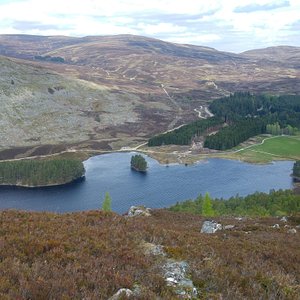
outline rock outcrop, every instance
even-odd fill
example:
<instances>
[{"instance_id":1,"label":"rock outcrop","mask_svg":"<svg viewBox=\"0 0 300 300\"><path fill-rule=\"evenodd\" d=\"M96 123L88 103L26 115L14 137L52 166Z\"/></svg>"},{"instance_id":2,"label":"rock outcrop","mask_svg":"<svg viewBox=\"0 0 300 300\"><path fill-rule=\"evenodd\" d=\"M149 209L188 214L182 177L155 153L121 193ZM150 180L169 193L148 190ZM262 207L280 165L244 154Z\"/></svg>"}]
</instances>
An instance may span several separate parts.
<instances>
[{"instance_id":1,"label":"rock outcrop","mask_svg":"<svg viewBox=\"0 0 300 300\"><path fill-rule=\"evenodd\" d=\"M118 290L113 296L108 299L109 300L119 300L124 299L124 297L128 298L129 297L133 297L134 295L133 291L129 289L123 288L122 288Z\"/></svg>"},{"instance_id":2,"label":"rock outcrop","mask_svg":"<svg viewBox=\"0 0 300 300\"><path fill-rule=\"evenodd\" d=\"M225 230L229 230L234 228L236 226L234 225L224 225L223 228Z\"/></svg>"},{"instance_id":3,"label":"rock outcrop","mask_svg":"<svg viewBox=\"0 0 300 300\"><path fill-rule=\"evenodd\" d=\"M149 208L147 208L143 206L131 206L128 212L128 215L129 217L144 216L146 217L151 216L151 209Z\"/></svg>"},{"instance_id":4,"label":"rock outcrop","mask_svg":"<svg viewBox=\"0 0 300 300\"><path fill-rule=\"evenodd\" d=\"M288 220L286 216L284 216L279 220L282 222L287 222Z\"/></svg>"},{"instance_id":5,"label":"rock outcrop","mask_svg":"<svg viewBox=\"0 0 300 300\"><path fill-rule=\"evenodd\" d=\"M212 220L210 221L206 220L208 221L204 221L202 225L201 232L202 233L206 233L211 234L209 233L214 233L219 230L222 230L222 225L218 223L217 222Z\"/></svg>"},{"instance_id":6,"label":"rock outcrop","mask_svg":"<svg viewBox=\"0 0 300 300\"><path fill-rule=\"evenodd\" d=\"M188 278L189 266L187 262L183 261L176 261L172 259L168 259L166 263L163 266L163 270L165 279L168 285L173 287L175 291L178 295L187 299L193 299L197 296L198 292L194 285L192 280Z\"/></svg>"}]
</instances>

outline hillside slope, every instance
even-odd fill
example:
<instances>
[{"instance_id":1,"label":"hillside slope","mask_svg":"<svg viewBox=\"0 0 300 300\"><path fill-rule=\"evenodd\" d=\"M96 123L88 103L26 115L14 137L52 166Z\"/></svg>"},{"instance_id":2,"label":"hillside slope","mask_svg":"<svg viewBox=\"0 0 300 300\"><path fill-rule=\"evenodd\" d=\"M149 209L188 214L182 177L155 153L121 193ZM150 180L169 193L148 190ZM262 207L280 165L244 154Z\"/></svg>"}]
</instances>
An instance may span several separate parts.
<instances>
[{"instance_id":1,"label":"hillside slope","mask_svg":"<svg viewBox=\"0 0 300 300\"><path fill-rule=\"evenodd\" d=\"M219 231L213 234L199 233L204 220L201 216L174 213L163 210L154 210L151 217L128 217L95 211L68 214L34 213L15 211L0 211L1 232L0 237L0 295L1 299L107 299L121 288L128 288L135 291L135 296L129 299L183 299L178 294L177 283L174 288L169 277L178 274L178 280L186 284L192 282L197 291L197 299L297 299L299 292L300 269L299 254L299 232L294 233L296 223L292 218L286 223L275 218L251 219L217 218L224 225L234 225L234 228ZM180 278L182 272L186 273L186 279Z\"/></svg>"},{"instance_id":2,"label":"hillside slope","mask_svg":"<svg viewBox=\"0 0 300 300\"><path fill-rule=\"evenodd\" d=\"M0 150L17 147L64 144L75 144L85 142L96 143L95 147L99 147L103 149L111 149L107 142L122 140L124 136L128 139L139 136L139 129L142 136L147 129L138 127L134 130L134 126L138 125L147 119L140 115L138 108L142 106L142 101L138 95L117 88L109 87L73 77L59 74L46 68L31 65L23 61L0 57L1 76L0 81L0 135L1 143ZM165 124L164 111L167 117L172 109L162 103L153 102L148 105L149 112L151 109L161 110L162 119ZM122 127L122 131L116 132L116 128ZM161 123L156 119L157 125ZM147 126L151 129L151 124ZM117 133L121 134L120 138Z\"/></svg>"},{"instance_id":3,"label":"hillside slope","mask_svg":"<svg viewBox=\"0 0 300 300\"><path fill-rule=\"evenodd\" d=\"M182 92L188 92L209 100L221 95L240 89L246 89L257 92L284 92L295 93L300 91L296 86L292 87L286 80L292 78L299 80L299 61L300 51L299 47L277 47L248 51L241 54L236 54L219 51L212 48L189 45L174 44L151 38L128 35L106 36L93 36L80 38L64 37L57 36L49 37L18 35L0 35L0 54L17 57L32 59L37 55L46 56L62 57L68 65L87 66L93 68L86 75L92 80L111 80L116 80L117 84L125 83L130 86L137 84L142 91L148 86L164 84L177 99Z\"/></svg>"},{"instance_id":4,"label":"hillside slope","mask_svg":"<svg viewBox=\"0 0 300 300\"><path fill-rule=\"evenodd\" d=\"M286 93L300 94L299 48L295 47L279 48L251 51L240 54L227 53L206 47L174 44L150 38L129 35L107 36L94 36L79 38L56 36L51 37L18 35L0 35L0 54L24 60L22 61L0 59L6 71L1 74L0 99L6 105L0 107L0 114L10 116L1 121L6 137L12 136L12 143L3 143L2 148L44 145L70 144L87 141L85 146L100 149L119 149L123 146L136 145L155 133L170 129L189 121L197 119L198 115L194 110L221 96L243 90L260 93L282 94ZM18 120L26 118L38 125L40 121L34 118L41 115L43 107L55 107L45 121L45 128L49 126L49 132L44 132L39 126L24 124ZM24 93L26 99L34 99L19 107L20 118L12 112L16 104L11 89L26 89L26 91L15 91L19 95ZM56 63L36 57L61 58L64 63ZM14 76L22 82L22 86L11 85L11 80ZM54 87L64 87L52 94L46 91ZM32 74L36 69L41 71L36 78ZM63 113L60 105L64 106L69 114ZM39 110L34 117L32 107ZM9 94L5 94L4 90L10 90ZM64 118L69 121L61 124Z\"/></svg>"},{"instance_id":5,"label":"hillside slope","mask_svg":"<svg viewBox=\"0 0 300 300\"><path fill-rule=\"evenodd\" d=\"M299 69L300 67L300 54L299 47L285 46L279 46L277 47L270 47L263 49L259 49L246 51L242 53L242 56L254 59L258 61L265 61L274 63L278 65Z\"/></svg>"}]
</instances>

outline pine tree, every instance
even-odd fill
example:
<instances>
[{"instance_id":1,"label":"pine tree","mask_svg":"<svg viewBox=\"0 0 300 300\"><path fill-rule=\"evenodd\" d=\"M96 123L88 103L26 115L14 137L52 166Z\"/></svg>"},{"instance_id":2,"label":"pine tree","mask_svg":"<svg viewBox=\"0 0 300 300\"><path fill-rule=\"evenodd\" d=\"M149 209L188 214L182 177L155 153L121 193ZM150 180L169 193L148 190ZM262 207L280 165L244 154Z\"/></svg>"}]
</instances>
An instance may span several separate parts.
<instances>
[{"instance_id":1,"label":"pine tree","mask_svg":"<svg viewBox=\"0 0 300 300\"><path fill-rule=\"evenodd\" d=\"M106 192L104 200L102 206L102 210L107 212L108 211L112 211L111 206L111 198L109 193L107 192Z\"/></svg>"},{"instance_id":2,"label":"pine tree","mask_svg":"<svg viewBox=\"0 0 300 300\"><path fill-rule=\"evenodd\" d=\"M212 207L212 201L210 196L208 192L207 192L204 197L204 199L202 205L202 215L204 216L211 217L215 215L215 213Z\"/></svg>"}]
</instances>

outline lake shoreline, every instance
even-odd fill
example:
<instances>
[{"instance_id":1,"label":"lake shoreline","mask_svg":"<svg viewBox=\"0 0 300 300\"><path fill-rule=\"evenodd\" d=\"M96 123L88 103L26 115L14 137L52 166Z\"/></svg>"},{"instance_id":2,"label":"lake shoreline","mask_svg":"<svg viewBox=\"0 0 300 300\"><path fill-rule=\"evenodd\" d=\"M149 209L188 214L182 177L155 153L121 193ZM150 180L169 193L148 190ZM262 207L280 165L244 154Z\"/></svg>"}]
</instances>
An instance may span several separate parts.
<instances>
[{"instance_id":1,"label":"lake shoreline","mask_svg":"<svg viewBox=\"0 0 300 300\"><path fill-rule=\"evenodd\" d=\"M65 186L79 182L84 181L85 179L85 175L84 175L69 181L61 183L56 183L44 185L35 185L17 184L12 184L4 183L0 184L1 187L14 187L28 189L48 188L55 187L60 187Z\"/></svg>"},{"instance_id":2,"label":"lake shoreline","mask_svg":"<svg viewBox=\"0 0 300 300\"><path fill-rule=\"evenodd\" d=\"M122 147L118 149L111 148L110 150L106 149L68 148L66 144L64 149L53 153L45 152L46 153L41 152L37 155L29 156L25 155L32 152L28 150L24 153L18 153L16 158L14 148L0 151L0 153L6 152L6 155L0 157L0 162L35 159L39 159L43 158L47 159L63 157L70 157L79 159L84 161L94 156L117 153L127 153L134 152L144 154L153 158L163 165L167 165L171 163L175 163L187 165L193 164L206 159L214 158L218 158L241 161L253 164L268 164L277 161L294 161L298 159L296 155L275 155L270 153L257 151L251 151L256 155L239 155L245 150L252 150L254 147L262 145L264 141L278 139L285 136L279 136L261 135L242 143L240 146L227 151L210 150L202 151L193 149L189 146L170 145L155 147L147 147L146 142L137 146L126 147ZM267 157L260 157L260 155L267 155Z\"/></svg>"},{"instance_id":3,"label":"lake shoreline","mask_svg":"<svg viewBox=\"0 0 300 300\"><path fill-rule=\"evenodd\" d=\"M262 166L224 159L208 159L204 162L186 166L177 164L162 165L152 158L147 157L148 168L146 177L143 173L133 171L130 166L130 160L133 153L119 153L94 156L84 162L86 180L80 183L73 183L60 186L30 188L26 187L0 187L0 209L12 208L39 211L45 211L66 212L91 210L100 208L106 192L110 193L112 200L112 210L118 213L125 213L131 206L142 205L152 208L163 208L188 199L195 199L201 194L210 193L212 197L227 199L237 194L244 196L258 191L267 193L273 189L289 189L293 187L290 175L292 167L292 162L278 162Z\"/></svg>"}]
</instances>

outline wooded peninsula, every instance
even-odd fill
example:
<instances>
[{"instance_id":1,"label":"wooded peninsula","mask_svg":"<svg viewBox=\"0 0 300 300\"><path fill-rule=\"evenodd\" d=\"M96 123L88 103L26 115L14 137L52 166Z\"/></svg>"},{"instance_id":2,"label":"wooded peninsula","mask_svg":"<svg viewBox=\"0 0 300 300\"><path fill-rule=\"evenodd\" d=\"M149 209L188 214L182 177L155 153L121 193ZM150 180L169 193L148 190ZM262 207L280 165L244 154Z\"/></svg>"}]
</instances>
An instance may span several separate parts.
<instances>
[{"instance_id":1,"label":"wooded peninsula","mask_svg":"<svg viewBox=\"0 0 300 300\"><path fill-rule=\"evenodd\" d=\"M66 184L71 182L84 176L85 170L82 161L75 159L53 159L51 160L31 160L9 161L0 162L0 185L11 185L29 187L36 187L60 185Z\"/></svg>"}]
</instances>

